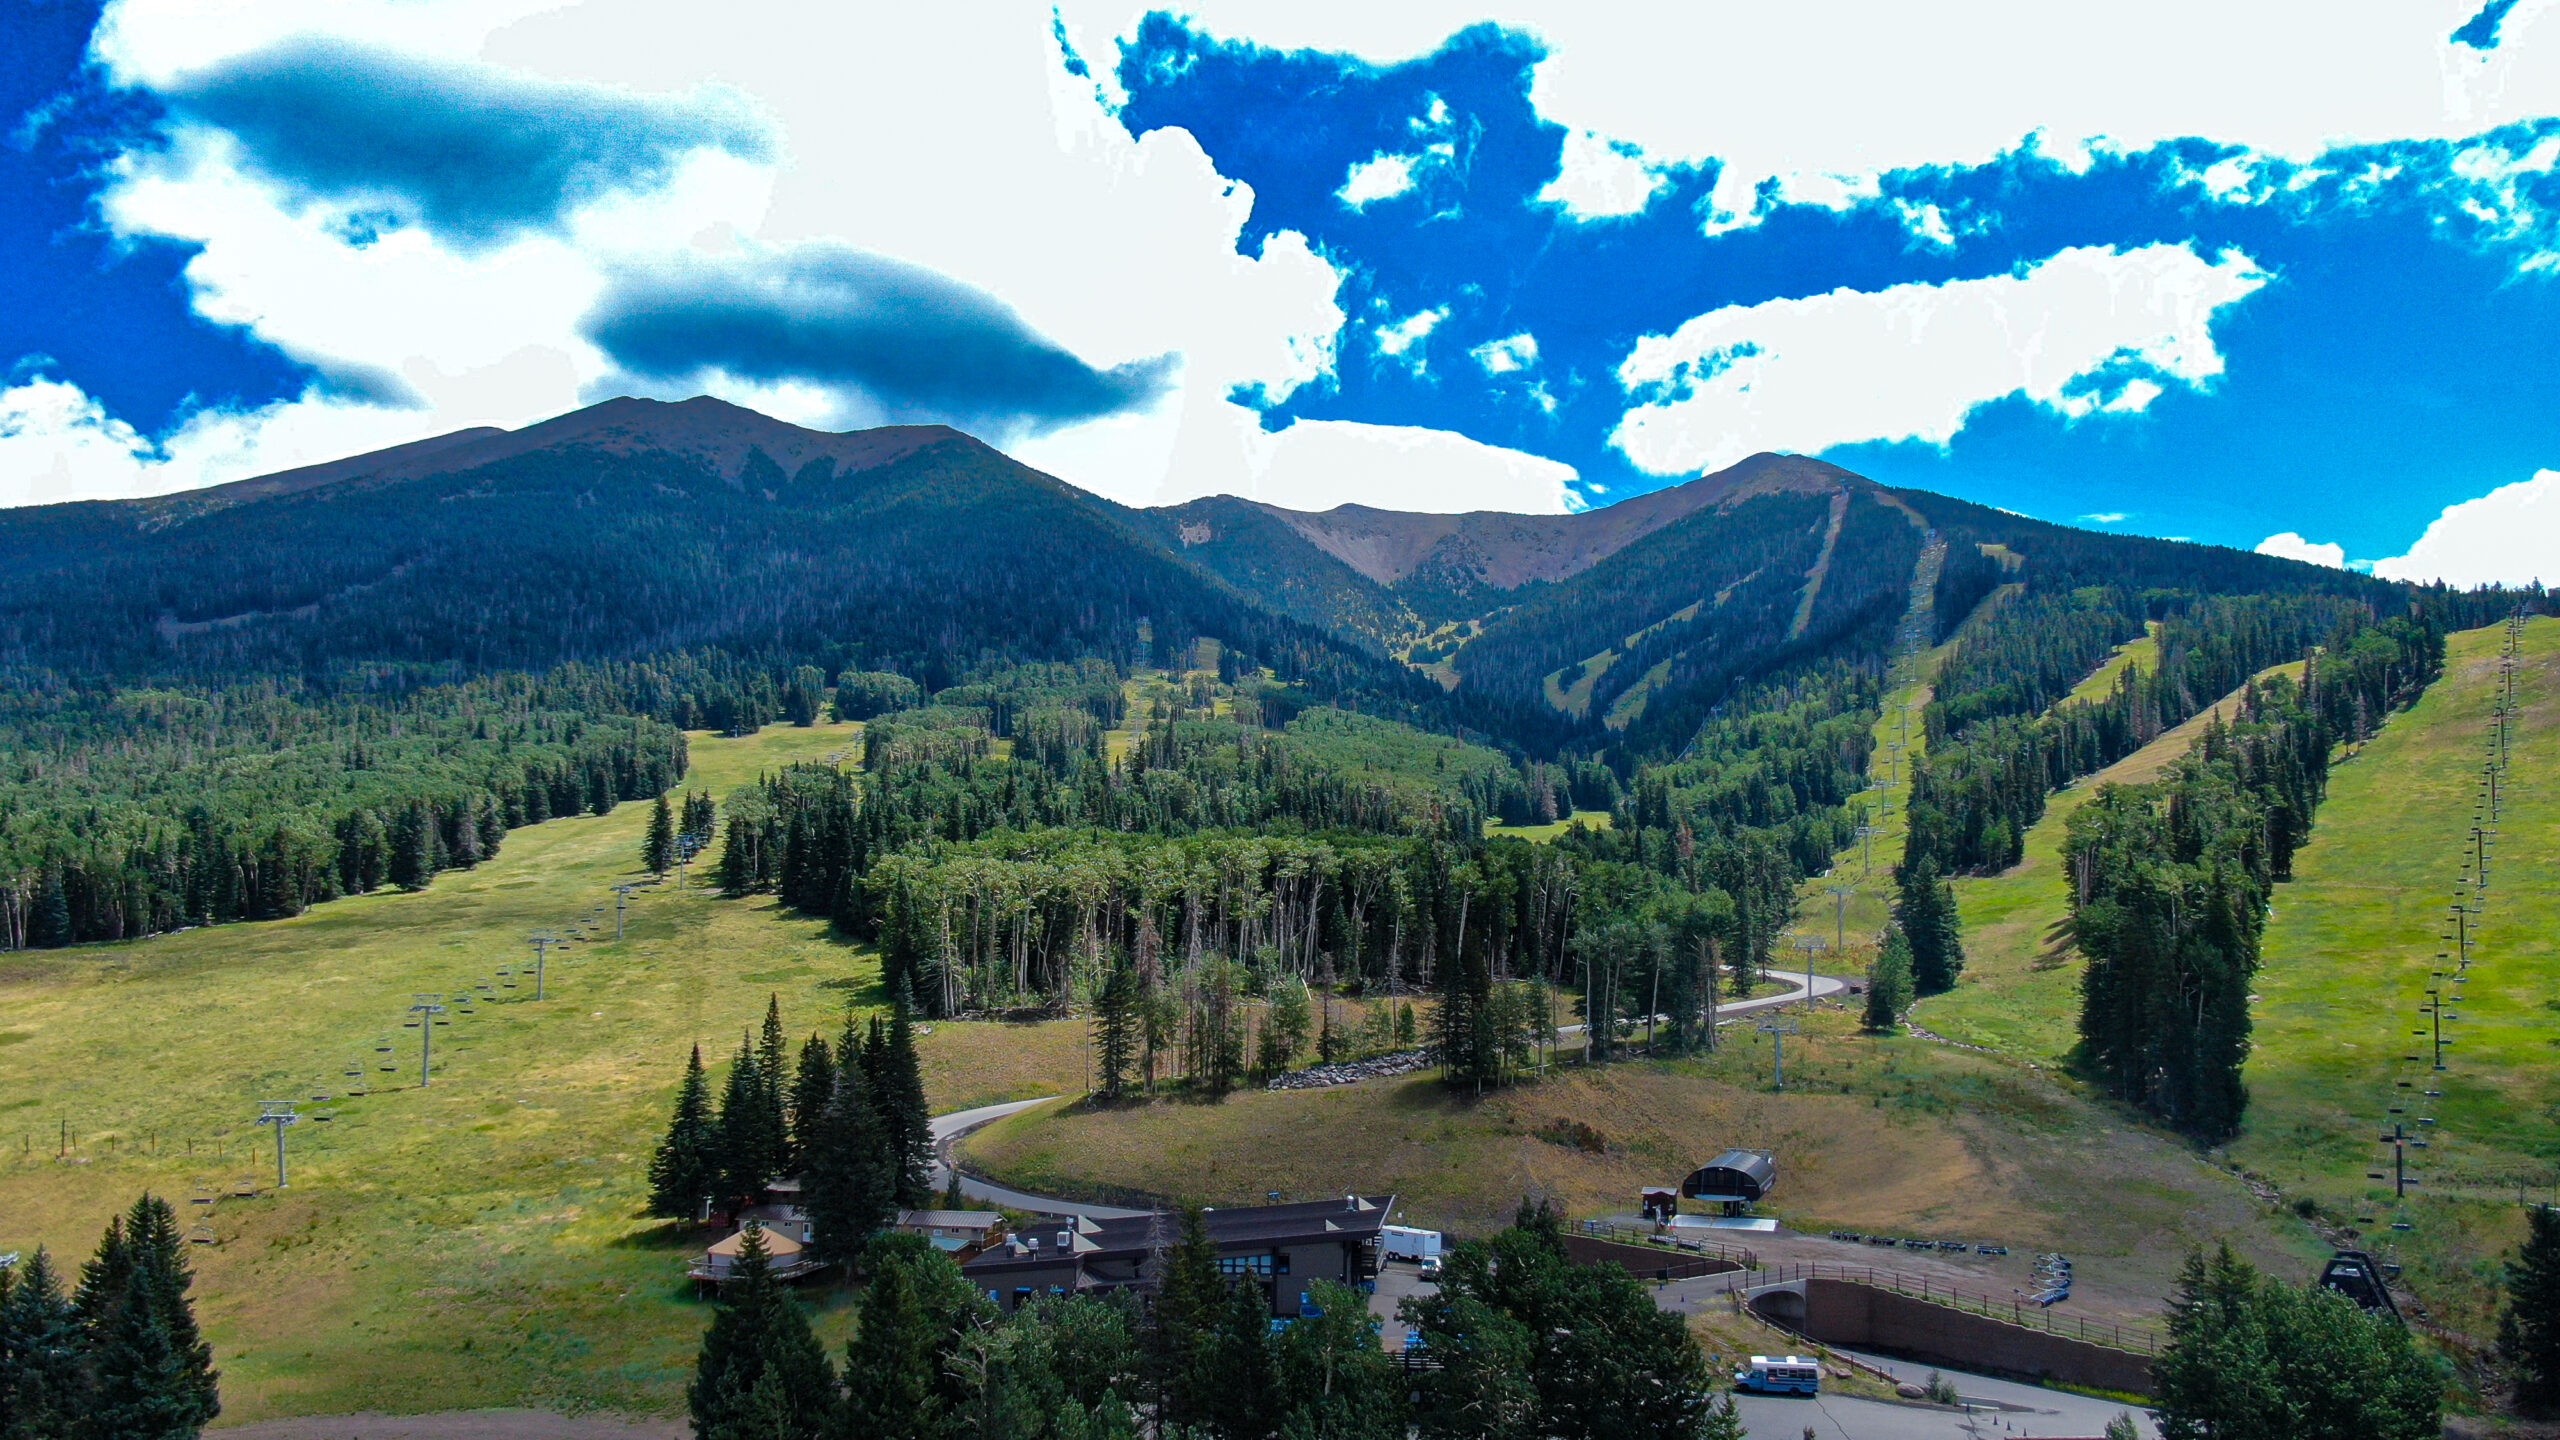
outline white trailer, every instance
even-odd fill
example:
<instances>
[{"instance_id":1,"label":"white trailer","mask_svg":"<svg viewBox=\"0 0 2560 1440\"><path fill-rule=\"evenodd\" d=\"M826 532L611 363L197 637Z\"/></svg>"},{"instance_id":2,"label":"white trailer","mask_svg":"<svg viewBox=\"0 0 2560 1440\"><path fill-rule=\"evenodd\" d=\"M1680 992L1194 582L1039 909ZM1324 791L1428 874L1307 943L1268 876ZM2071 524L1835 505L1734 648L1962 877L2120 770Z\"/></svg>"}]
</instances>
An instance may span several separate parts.
<instances>
[{"instance_id":1,"label":"white trailer","mask_svg":"<svg viewBox=\"0 0 2560 1440\"><path fill-rule=\"evenodd\" d=\"M1442 1255L1443 1237L1440 1231L1392 1225L1382 1226L1382 1246L1385 1259L1420 1262L1436 1260Z\"/></svg>"}]
</instances>

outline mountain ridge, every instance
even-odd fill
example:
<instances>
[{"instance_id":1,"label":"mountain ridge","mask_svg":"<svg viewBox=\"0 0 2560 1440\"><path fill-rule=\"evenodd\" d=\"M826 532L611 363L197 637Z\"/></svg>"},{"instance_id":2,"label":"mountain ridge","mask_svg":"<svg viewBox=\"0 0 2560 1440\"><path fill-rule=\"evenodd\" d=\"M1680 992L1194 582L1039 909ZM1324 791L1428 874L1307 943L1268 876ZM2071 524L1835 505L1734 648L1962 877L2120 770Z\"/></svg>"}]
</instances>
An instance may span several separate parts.
<instances>
[{"instance_id":1,"label":"mountain ridge","mask_svg":"<svg viewBox=\"0 0 2560 1440\"><path fill-rule=\"evenodd\" d=\"M1139 509L1087 492L946 426L817 432L711 398L676 402L621 398L512 431L471 430L179 495L0 511L0 665L41 675L439 674L645 658L706 647L853 669L893 669L938 684L992 657L1176 666L1196 638L1325 698L1504 738L1537 751L1586 742L1670 753L1736 688L1804 663L1880 667L1904 611L1926 532L1943 531L1950 557L1934 591L1950 626L2000 584L2194 594L2311 588L2381 596L2381 582L2237 551L2073 530L1920 491L1896 490L1819 459L1771 454L1603 509L1559 516L1411 514L1355 505L1308 513L1228 495Z\"/></svg>"}]
</instances>

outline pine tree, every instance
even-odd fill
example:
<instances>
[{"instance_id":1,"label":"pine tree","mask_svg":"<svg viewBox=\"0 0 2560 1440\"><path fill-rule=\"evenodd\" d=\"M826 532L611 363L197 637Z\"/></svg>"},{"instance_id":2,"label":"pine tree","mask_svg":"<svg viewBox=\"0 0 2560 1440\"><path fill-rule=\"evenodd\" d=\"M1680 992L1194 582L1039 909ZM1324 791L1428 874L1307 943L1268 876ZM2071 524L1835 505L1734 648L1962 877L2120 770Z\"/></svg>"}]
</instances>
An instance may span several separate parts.
<instances>
[{"instance_id":1,"label":"pine tree","mask_svg":"<svg viewBox=\"0 0 2560 1440\"><path fill-rule=\"evenodd\" d=\"M656 799L642 848L642 866L655 875L661 875L674 864L676 843L674 819L666 795L662 792Z\"/></svg>"},{"instance_id":2,"label":"pine tree","mask_svg":"<svg viewBox=\"0 0 2560 1440\"><path fill-rule=\"evenodd\" d=\"M1954 986L1964 964L1960 921L1953 886L1939 875L1932 860L1925 857L1897 868L1897 898L1892 915L1911 945L1914 984L1917 994L1923 996L1946 992Z\"/></svg>"},{"instance_id":3,"label":"pine tree","mask_svg":"<svg viewBox=\"0 0 2560 1440\"><path fill-rule=\"evenodd\" d=\"M193 1278L173 1208L164 1200L147 1192L138 1198L126 1218L127 1243L131 1251L136 1280L148 1291L151 1322L167 1340L173 1369L160 1397L182 1421L199 1430L219 1414L218 1373L211 1367L212 1348L202 1339L189 1296Z\"/></svg>"},{"instance_id":4,"label":"pine tree","mask_svg":"<svg viewBox=\"0 0 2560 1440\"><path fill-rule=\"evenodd\" d=\"M70 909L61 869L56 866L47 866L43 873L42 886L30 920L29 943L36 948L56 948L71 944L75 937Z\"/></svg>"},{"instance_id":5,"label":"pine tree","mask_svg":"<svg viewBox=\"0 0 2560 1440\"><path fill-rule=\"evenodd\" d=\"M427 887L439 867L436 829L423 804L414 802L400 811L392 827L387 878L401 888L413 891Z\"/></svg>"},{"instance_id":6,"label":"pine tree","mask_svg":"<svg viewBox=\"0 0 2560 1440\"><path fill-rule=\"evenodd\" d=\"M41 1440L74 1434L90 1411L87 1336L75 1304L64 1294L48 1253L40 1248L21 1266L7 1273L8 1283L0 1292L0 1440Z\"/></svg>"},{"instance_id":7,"label":"pine tree","mask_svg":"<svg viewBox=\"0 0 2560 1440\"><path fill-rule=\"evenodd\" d=\"M789 1166L796 1174L806 1153L808 1136L815 1128L835 1087L837 1067L833 1054L822 1036L812 1035L801 1048L790 1101L790 1125Z\"/></svg>"},{"instance_id":8,"label":"pine tree","mask_svg":"<svg viewBox=\"0 0 2560 1440\"><path fill-rule=\"evenodd\" d=\"M934 1440L941 1432L938 1362L942 1331L922 1303L911 1266L893 1259L874 1264L863 1294L857 1330L847 1347L845 1373L847 1395L838 1432L839 1440Z\"/></svg>"},{"instance_id":9,"label":"pine tree","mask_svg":"<svg viewBox=\"0 0 2560 1440\"><path fill-rule=\"evenodd\" d=\"M1304 1049L1312 1021L1307 986L1293 978L1280 981L1273 986L1259 1038L1256 1069L1266 1079L1293 1069L1298 1055Z\"/></svg>"},{"instance_id":10,"label":"pine tree","mask_svg":"<svg viewBox=\"0 0 2560 1440\"><path fill-rule=\"evenodd\" d=\"M1094 1000L1095 1049L1100 1091L1105 1098L1118 1099L1126 1093L1127 1081L1135 1066L1143 1037L1140 986L1134 968L1126 964L1115 965Z\"/></svg>"},{"instance_id":11,"label":"pine tree","mask_svg":"<svg viewBox=\"0 0 2560 1440\"><path fill-rule=\"evenodd\" d=\"M1271 1440L1280 1409L1279 1384L1270 1337L1271 1309L1260 1284L1247 1282L1228 1285L1214 1313L1215 1324L1193 1380L1193 1397L1211 1432L1228 1440Z\"/></svg>"},{"instance_id":12,"label":"pine tree","mask_svg":"<svg viewBox=\"0 0 2560 1440\"><path fill-rule=\"evenodd\" d=\"M708 1085L698 1043L691 1049L669 1129L652 1160L650 1171L651 1193L650 1214L667 1218L694 1219L724 1185L718 1128L711 1111Z\"/></svg>"},{"instance_id":13,"label":"pine tree","mask_svg":"<svg viewBox=\"0 0 2560 1440\"><path fill-rule=\"evenodd\" d=\"M2537 1414L2560 1409L2560 1211L2538 1205L2528 1212L2528 1236L2516 1258L2505 1265L2506 1306L2500 1318L2499 1354L2512 1373L2518 1407Z\"/></svg>"},{"instance_id":14,"label":"pine tree","mask_svg":"<svg viewBox=\"0 0 2560 1440\"><path fill-rule=\"evenodd\" d=\"M112 1216L94 1255L83 1265L74 1303L84 1326L94 1332L102 1326L121 1304L125 1290L129 1286L134 1267L133 1253L126 1239L124 1216Z\"/></svg>"},{"instance_id":15,"label":"pine tree","mask_svg":"<svg viewBox=\"0 0 2560 1440\"><path fill-rule=\"evenodd\" d=\"M1912 957L1910 943L1899 926L1889 924L1879 945L1878 958L1870 970L1863 1023L1867 1030L1880 1034L1894 1032L1913 999Z\"/></svg>"},{"instance_id":16,"label":"pine tree","mask_svg":"<svg viewBox=\"0 0 2560 1440\"><path fill-rule=\"evenodd\" d=\"M873 1233L892 1218L897 1202L898 1184L885 1131L859 1047L850 1044L839 1052L838 1074L828 1103L807 1138L802 1168L803 1201L812 1222L811 1258L825 1264L848 1264L861 1252Z\"/></svg>"},{"instance_id":17,"label":"pine tree","mask_svg":"<svg viewBox=\"0 0 2560 1440\"><path fill-rule=\"evenodd\" d=\"M928 1204L935 1151L930 1114L908 1007L900 1002L893 1007L877 1068L878 1088L873 1098L880 1110L884 1137L887 1143L898 1204L912 1208Z\"/></svg>"},{"instance_id":18,"label":"pine tree","mask_svg":"<svg viewBox=\"0 0 2560 1440\"><path fill-rule=\"evenodd\" d=\"M755 1051L744 1036L726 1083L718 1123L721 1192L724 1198L745 1199L753 1197L774 1177L779 1139L773 1132L768 1089L759 1073Z\"/></svg>"},{"instance_id":19,"label":"pine tree","mask_svg":"<svg viewBox=\"0 0 2560 1440\"><path fill-rule=\"evenodd\" d=\"M794 1074L776 994L770 995L756 1053L759 1094L764 1113L762 1122L769 1148L771 1175L789 1174L793 1167L789 1110L789 1100Z\"/></svg>"},{"instance_id":20,"label":"pine tree","mask_svg":"<svg viewBox=\"0 0 2560 1440\"><path fill-rule=\"evenodd\" d=\"M704 1336L688 1398L695 1434L703 1440L815 1440L829 1429L835 1406L835 1376L798 1305L771 1273L761 1227L750 1224L730 1280L722 1289L720 1306ZM760 1384L771 1393L758 1396Z\"/></svg>"},{"instance_id":21,"label":"pine tree","mask_svg":"<svg viewBox=\"0 0 2560 1440\"><path fill-rule=\"evenodd\" d=\"M1152 1366L1164 1420L1180 1424L1201 1424L1215 1406L1199 1392L1228 1289L1218 1266L1219 1250L1207 1233L1204 1213L1196 1206L1183 1207L1179 1240L1166 1251L1153 1312L1154 1324Z\"/></svg>"}]
</instances>

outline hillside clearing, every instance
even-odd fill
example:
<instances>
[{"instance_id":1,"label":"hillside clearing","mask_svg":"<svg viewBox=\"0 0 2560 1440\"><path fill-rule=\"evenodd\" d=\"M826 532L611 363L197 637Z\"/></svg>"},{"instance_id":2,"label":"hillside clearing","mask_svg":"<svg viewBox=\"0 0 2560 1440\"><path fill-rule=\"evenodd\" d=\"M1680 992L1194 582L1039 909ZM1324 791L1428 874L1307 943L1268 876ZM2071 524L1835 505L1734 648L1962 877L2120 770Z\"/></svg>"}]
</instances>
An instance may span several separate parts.
<instances>
[{"instance_id":1,"label":"hillside clearing","mask_svg":"<svg viewBox=\"0 0 2560 1440\"><path fill-rule=\"evenodd\" d=\"M639 1217L646 1165L689 1042L718 1066L776 993L794 1036L835 1028L848 1004L875 1004L873 960L767 900L728 901L667 886L634 895L626 941L611 944L611 884L630 881L649 805L632 802L608 816L562 819L510 833L500 857L413 894L383 893L331 902L293 920L211 927L129 944L9 955L0 968L0 1251L47 1246L76 1265L110 1216L148 1187L211 1223L220 1243L193 1249L200 1309L222 1370L226 1419L484 1406L661 1413L679 1405L703 1318L674 1265L687 1243ZM1081 1025L943 1024L920 1042L937 1109L1080 1087L1085 1065ZM415 1090L418 1032L401 1027L412 992L451 992L530 959L522 937L585 919L601 903L604 943L575 946L550 968L550 1000L490 1002L436 1032L434 1086ZM773 728L743 740L695 735L689 784L721 793L761 771L846 750L858 727ZM293 1187L282 1195L189 1206L195 1186L273 1180L272 1140L249 1122L269 1098L337 1116L292 1130ZM380 1088L364 1098L343 1097L351 1060Z\"/></svg>"},{"instance_id":2,"label":"hillside clearing","mask_svg":"<svg viewBox=\"0 0 2560 1440\"><path fill-rule=\"evenodd\" d=\"M2524 626L2517 680L2519 706L2484 912L2477 919L2468 982L2432 980L2431 971L2452 970L2446 913L2467 845L2496 694L2503 626L2450 636L2445 677L2336 770L2312 838L2296 858L2295 879L2277 890L2258 977L2248 1119L2232 1158L2321 1205L2398 1261L2441 1321L2480 1336L2493 1329L2490 1259L2522 1235L2519 1199L2551 1200L2560 1167L2560 1070L2554 1070L2554 980L2560 976L2560 897L2548 883L2560 844L2560 619L2536 618ZM2389 1169L2389 1147L2372 1143L2397 1120L2425 1141L2407 1160L2424 1184L2401 1203L2368 1172ZM2430 1054L2429 986L2448 993L2446 1072L2403 1057Z\"/></svg>"},{"instance_id":3,"label":"hillside clearing","mask_svg":"<svg viewBox=\"0 0 2560 1440\"><path fill-rule=\"evenodd\" d=\"M2175 1141L2114 1119L2041 1073L1914 1039L1858 1036L1850 1009L1832 1004L1786 1012L1806 1029L1787 1043L1787 1092L1771 1090L1769 1039L1746 1024L1727 1027L1723 1052L1686 1061L1558 1068L1551 1079L1468 1099L1427 1074L1316 1091L1240 1092L1219 1106L1176 1101L1094 1110L1066 1101L1025 1112L972 1136L963 1152L971 1169L1042 1194L1136 1189L1213 1204L1257 1203L1272 1189L1292 1197L1394 1189L1415 1223L1480 1234L1506 1221L1522 1194L1546 1194L1578 1216L1631 1213L1639 1185L1673 1183L1717 1149L1739 1144L1778 1150L1784 1179L1771 1209L1793 1227L1818 1234L1834 1227L2009 1245L2010 1257L1963 1262L2003 1289L2022 1283L2035 1250L2065 1250L2079 1262L2081 1309L2122 1318L2154 1313L2187 1247L2223 1236L2285 1274L2304 1270L2313 1252L2307 1233ZM1867 1250L1811 1238L1788 1242L1791 1257L1887 1265Z\"/></svg>"}]
</instances>

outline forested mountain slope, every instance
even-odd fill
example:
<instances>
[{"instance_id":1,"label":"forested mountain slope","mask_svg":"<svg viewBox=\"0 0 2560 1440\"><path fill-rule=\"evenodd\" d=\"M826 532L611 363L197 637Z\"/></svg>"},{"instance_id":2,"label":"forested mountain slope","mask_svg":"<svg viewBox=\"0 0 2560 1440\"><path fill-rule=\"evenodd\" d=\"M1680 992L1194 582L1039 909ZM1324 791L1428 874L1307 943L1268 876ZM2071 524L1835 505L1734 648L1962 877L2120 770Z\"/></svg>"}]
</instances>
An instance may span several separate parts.
<instances>
[{"instance_id":1,"label":"forested mountain slope","mask_svg":"<svg viewBox=\"0 0 2560 1440\"><path fill-rule=\"evenodd\" d=\"M69 505L0 512L0 664L63 675L334 674L365 665L441 674L619 659L713 646L912 672L936 687L982 654L1146 662L1210 635L1283 673L1384 700L1431 693L1425 682L1262 606L1145 536L1131 513L1044 476L957 432L929 426L825 436L705 399L673 404L623 399L540 426L159 500Z\"/></svg>"}]
</instances>

